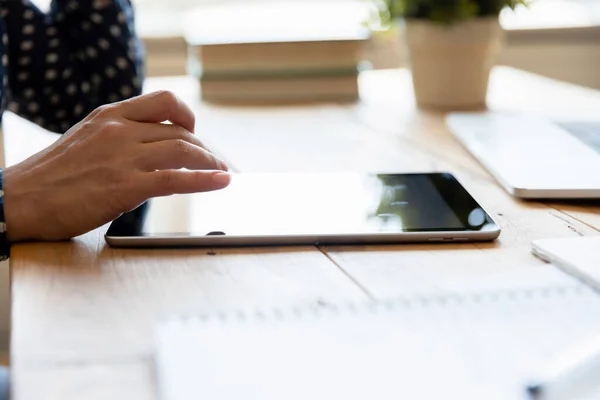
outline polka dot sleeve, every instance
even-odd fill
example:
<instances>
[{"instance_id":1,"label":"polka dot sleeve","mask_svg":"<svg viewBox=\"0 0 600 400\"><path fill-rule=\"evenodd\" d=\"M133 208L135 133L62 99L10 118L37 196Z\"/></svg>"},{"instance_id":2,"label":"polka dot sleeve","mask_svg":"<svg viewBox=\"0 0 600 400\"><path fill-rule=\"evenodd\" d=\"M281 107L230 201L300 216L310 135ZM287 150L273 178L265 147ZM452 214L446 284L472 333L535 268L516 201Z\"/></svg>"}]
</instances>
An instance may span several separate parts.
<instances>
[{"instance_id":1,"label":"polka dot sleeve","mask_svg":"<svg viewBox=\"0 0 600 400\"><path fill-rule=\"evenodd\" d=\"M8 259L10 251L10 244L7 237L6 222L4 211L4 203L3 180L3 172L0 168L0 262Z\"/></svg>"},{"instance_id":2,"label":"polka dot sleeve","mask_svg":"<svg viewBox=\"0 0 600 400\"><path fill-rule=\"evenodd\" d=\"M64 132L95 108L103 104L122 100L140 93L143 74L143 56L140 41L135 35L133 11L129 0L52 0L49 13L43 13L28 0L0 1L6 27L5 41L8 48L8 57L3 58L3 63L8 63L9 109L41 126L56 132Z\"/></svg>"}]
</instances>

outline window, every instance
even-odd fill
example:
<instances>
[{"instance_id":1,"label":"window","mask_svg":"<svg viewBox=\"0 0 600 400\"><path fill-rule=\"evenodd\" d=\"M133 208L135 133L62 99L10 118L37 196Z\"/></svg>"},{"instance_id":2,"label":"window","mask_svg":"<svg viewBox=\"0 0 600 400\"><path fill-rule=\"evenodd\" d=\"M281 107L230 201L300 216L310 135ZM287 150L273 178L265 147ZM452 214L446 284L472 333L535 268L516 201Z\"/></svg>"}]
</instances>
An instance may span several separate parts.
<instances>
[{"instance_id":1,"label":"window","mask_svg":"<svg viewBox=\"0 0 600 400\"><path fill-rule=\"evenodd\" d=\"M530 9L520 9L517 13L507 12L503 13L502 18L503 25L509 29L555 28L560 27L576 27L596 25L600 25L600 1L596 0L536 0ZM247 4L251 2L283 2L287 0L156 0L132 0L136 8L138 24L138 30L142 36L169 36L182 33L182 17L189 10L206 5L219 5L240 3ZM46 9L51 0L33 0L39 7ZM338 3L364 1L365 0L333 0ZM319 0L303 0L303 2L311 2L319 3Z\"/></svg>"},{"instance_id":2,"label":"window","mask_svg":"<svg viewBox=\"0 0 600 400\"><path fill-rule=\"evenodd\" d=\"M600 52L597 45L597 38L600 31L600 0L534 0L530 9L520 8L515 12L505 11L501 16L502 26L510 30L508 48L503 60L506 64L567 81L600 88L597 69ZM136 8L137 31L145 42L147 53L147 70L149 75L186 74L186 47L182 34L191 10L207 6L217 6L256 3L281 3L290 0L132 0ZM398 34L390 33L374 39L367 50L368 57L376 68L391 68L406 65L407 60L401 49ZM368 0L326 0L337 4L362 2ZM325 0L295 0L305 4L324 4ZM246 23L253 29L257 24L250 18L242 18L242 25ZM38 6L47 7L51 0L33 0ZM568 27L575 29L553 29Z\"/></svg>"},{"instance_id":3,"label":"window","mask_svg":"<svg viewBox=\"0 0 600 400\"><path fill-rule=\"evenodd\" d=\"M504 27L508 29L524 29L547 28L577 27L600 26L600 2L596 0L538 0L532 4L529 9L521 8L515 12L511 12L508 10L502 14L502 22Z\"/></svg>"},{"instance_id":4,"label":"window","mask_svg":"<svg viewBox=\"0 0 600 400\"><path fill-rule=\"evenodd\" d=\"M174 34L178 32L181 34L189 20L190 12L200 10L204 7L231 7L235 10L236 4L242 7L252 7L253 3L262 7L263 2L266 8L275 6L290 2L290 0L171 0L167 3L163 0L133 0L136 10L138 32L143 36L154 37ZM301 6L310 7L312 3L316 7L342 7L348 4L360 4L362 8L366 2L362 0L292 0L291 2ZM232 16L234 26L231 28L243 28L245 24L258 27L251 18L245 18L241 13ZM286 22L294 22L298 20L297 15Z\"/></svg>"}]
</instances>

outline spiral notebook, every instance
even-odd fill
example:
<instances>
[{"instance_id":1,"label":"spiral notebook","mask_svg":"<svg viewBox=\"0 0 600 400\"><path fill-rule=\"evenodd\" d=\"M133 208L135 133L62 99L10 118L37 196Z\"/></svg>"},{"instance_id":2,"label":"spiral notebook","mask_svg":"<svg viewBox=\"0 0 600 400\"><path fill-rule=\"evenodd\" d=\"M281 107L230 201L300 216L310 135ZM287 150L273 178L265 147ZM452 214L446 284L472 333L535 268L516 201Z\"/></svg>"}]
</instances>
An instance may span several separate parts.
<instances>
[{"instance_id":1,"label":"spiral notebook","mask_svg":"<svg viewBox=\"0 0 600 400\"><path fill-rule=\"evenodd\" d=\"M367 304L353 304L306 309L270 310L248 313L236 312L207 316L167 319L157 329L157 362L159 391L163 400L224 399L285 400L430 399L526 399L524 387L531 374L565 350L600 333L600 296L590 288L565 276L565 286L476 294L410 298Z\"/></svg>"}]
</instances>

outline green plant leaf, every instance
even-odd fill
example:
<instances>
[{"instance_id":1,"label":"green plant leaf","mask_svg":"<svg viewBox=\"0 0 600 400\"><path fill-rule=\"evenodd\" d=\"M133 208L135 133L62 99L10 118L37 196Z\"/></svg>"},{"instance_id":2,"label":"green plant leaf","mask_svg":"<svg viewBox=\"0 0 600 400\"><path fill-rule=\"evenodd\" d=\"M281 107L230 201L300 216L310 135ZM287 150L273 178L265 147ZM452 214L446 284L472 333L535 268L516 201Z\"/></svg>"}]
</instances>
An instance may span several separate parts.
<instances>
[{"instance_id":1,"label":"green plant leaf","mask_svg":"<svg viewBox=\"0 0 600 400\"><path fill-rule=\"evenodd\" d=\"M502 10L507 7L513 9L520 5L527 6L531 0L370 0L376 2L380 10L380 17L383 23L388 23L397 18L419 19L428 20L442 24L450 24L473 18L491 16L498 16Z\"/></svg>"}]
</instances>

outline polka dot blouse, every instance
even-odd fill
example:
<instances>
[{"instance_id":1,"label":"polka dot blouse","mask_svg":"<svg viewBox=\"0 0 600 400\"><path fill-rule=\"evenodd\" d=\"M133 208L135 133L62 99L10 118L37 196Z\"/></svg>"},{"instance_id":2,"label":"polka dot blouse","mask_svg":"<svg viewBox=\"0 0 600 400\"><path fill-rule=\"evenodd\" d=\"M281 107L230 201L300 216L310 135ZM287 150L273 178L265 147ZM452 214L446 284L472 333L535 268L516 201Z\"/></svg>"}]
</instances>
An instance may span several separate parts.
<instances>
[{"instance_id":1,"label":"polka dot blouse","mask_svg":"<svg viewBox=\"0 0 600 400\"><path fill-rule=\"evenodd\" d=\"M142 48L134 30L133 11L129 0L53 0L47 13L42 12L28 0L0 0L0 80L0 101L1 111L7 109L51 131L63 133L95 108L103 104L122 100L140 93L143 75ZM8 246L2 206L3 198L0 172L0 258L8 256Z\"/></svg>"}]
</instances>

